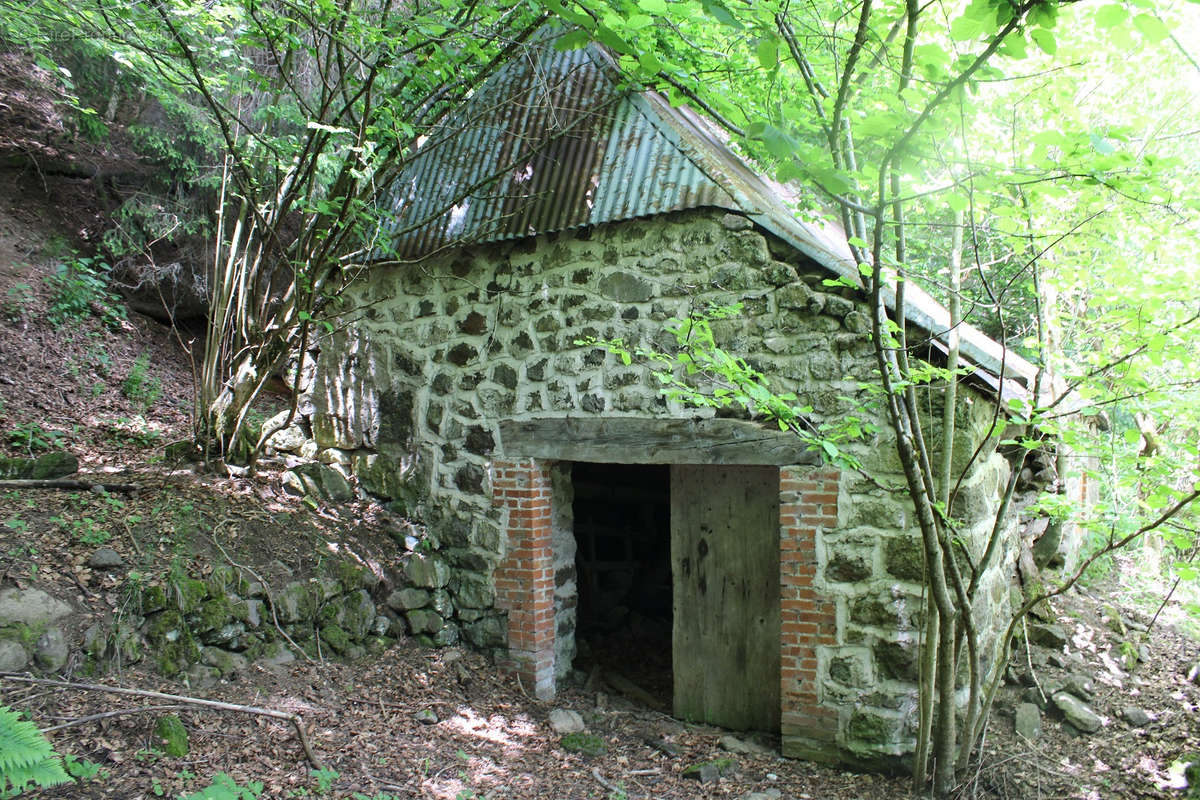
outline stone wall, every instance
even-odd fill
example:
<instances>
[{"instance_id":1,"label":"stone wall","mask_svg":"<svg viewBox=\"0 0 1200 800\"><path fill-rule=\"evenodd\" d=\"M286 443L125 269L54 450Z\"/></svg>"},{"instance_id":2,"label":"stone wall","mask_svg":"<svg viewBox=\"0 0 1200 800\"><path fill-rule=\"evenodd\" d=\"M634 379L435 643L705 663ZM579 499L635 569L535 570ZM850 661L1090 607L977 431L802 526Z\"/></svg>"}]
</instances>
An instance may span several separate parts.
<instances>
[{"instance_id":1,"label":"stone wall","mask_svg":"<svg viewBox=\"0 0 1200 800\"><path fill-rule=\"evenodd\" d=\"M851 292L823 285L827 274L799 254L763 235L744 217L712 211L692 211L452 253L404 268L377 270L357 285L342 325L321 343L311 395L314 448L319 459L355 473L361 489L392 501L427 527L429 559L448 568L438 639L450 642L461 632L473 645L532 658L539 686L563 668L571 653L570 518L538 504L568 479L552 465L504 462L499 420L562 416L694 417L701 413L662 398L647 370L577 340L623 338L630 347L671 345L663 323L710 303L742 302L744 314L714 325L723 347L748 359L782 391L796 391L821 421L853 413L874 419L880 433L849 447L864 468L838 472L834 487L822 487L837 515L806 521L808 593L820 598L822 632L803 664L804 702L837 720L832 733L808 742L798 727L784 750L811 756L871 758L904 754L912 749L917 627L920 620L921 551L895 450L879 414L864 409L859 383L872 379L867 314ZM974 558L980 555L1008 468L1003 457L985 445L968 471L954 511L966 519L959 535ZM992 407L983 397L964 390L957 439L960 469L986 433ZM984 583L989 603L1006 604L1013 559L1007 555ZM523 576L517 551L559 554L538 576ZM536 581L537 598L519 597L525 577ZM513 627L514 614L546 622ZM543 515L533 528L523 527L527 511ZM935 397L926 399L933 419L940 418Z\"/></svg>"}]
</instances>

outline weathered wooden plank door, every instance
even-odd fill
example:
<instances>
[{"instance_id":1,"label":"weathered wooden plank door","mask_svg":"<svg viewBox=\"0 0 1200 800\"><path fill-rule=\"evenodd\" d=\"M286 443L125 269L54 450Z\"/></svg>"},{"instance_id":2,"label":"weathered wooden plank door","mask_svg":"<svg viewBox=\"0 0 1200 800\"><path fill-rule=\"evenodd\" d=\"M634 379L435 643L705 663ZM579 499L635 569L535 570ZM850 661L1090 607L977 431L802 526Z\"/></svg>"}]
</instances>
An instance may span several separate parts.
<instances>
[{"instance_id":1,"label":"weathered wooden plank door","mask_svg":"<svg viewBox=\"0 0 1200 800\"><path fill-rule=\"evenodd\" d=\"M778 467L678 465L671 468L671 544L674 593L673 658L675 714L683 719L714 724L737 730L778 731L780 718L779 499Z\"/></svg>"}]
</instances>

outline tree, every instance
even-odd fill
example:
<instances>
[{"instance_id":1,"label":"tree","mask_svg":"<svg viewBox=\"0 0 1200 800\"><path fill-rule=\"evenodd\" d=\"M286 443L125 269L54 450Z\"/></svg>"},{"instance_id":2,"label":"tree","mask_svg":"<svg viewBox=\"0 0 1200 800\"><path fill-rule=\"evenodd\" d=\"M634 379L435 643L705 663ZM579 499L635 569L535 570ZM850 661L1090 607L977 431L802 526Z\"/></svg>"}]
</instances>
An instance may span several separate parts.
<instances>
[{"instance_id":1,"label":"tree","mask_svg":"<svg viewBox=\"0 0 1200 800\"><path fill-rule=\"evenodd\" d=\"M864 0L803 5L780 2L546 0L546 7L579 29L567 45L594 39L610 48L631 78L701 108L778 178L817 187L808 208L831 205L840 218L861 273L854 285L870 300L879 392L904 471L924 547L928 594L915 780L924 789L931 766L934 794L947 796L976 748L1002 670L989 671L972 615L978 583L1012 522L1011 502L1026 456L1052 440L1081 457L1093 452L1098 436L1118 434L1131 448L1143 435L1117 416L1138 403L1167 403L1163 378L1175 370L1170 401L1194 412L1197 377L1183 353L1196 344L1196 298L1176 298L1144 281L1131 293L1132 239L1171 241L1180 253L1195 245L1197 198L1179 164L1160 154L1163 123L1143 117L1140 138L1120 121L1098 125L1066 98L1080 91L1096 51L1113 60L1103 42L1151 48L1154 59L1178 61L1182 49L1169 33L1182 11L1143 4L1134 13L1119 5L1102 6L1093 14L1068 2L973 0L964 6ZM1025 395L996 413L992 432L1014 448L1016 462L982 559L960 565L952 511L958 477L949 473L953 435L948 421L942 442L931 440L919 395L937 393L951 409L957 380L952 330L931 332L950 346L948 364L921 361L925 332L914 338L904 319L910 278L930 279L965 318L982 315L990 333L1032 357L1041 368ZM1009 620L1001 655L1031 607L1068 587L1092 560L1181 518L1195 499L1195 448L1181 439L1172 471L1154 474L1154 489L1131 502L1123 486L1138 472L1123 464L1110 475L1091 468L1091 479L1112 481L1112 491L1081 521L1098 534L1091 556L1061 584L1033 593ZM1106 263L1124 295L1096 306L1083 298L1099 288L1083 271ZM955 698L961 666L968 673L969 698L961 710ZM1054 493L1042 505L1060 517L1073 511ZM770 402L755 409L773 416ZM1138 471L1153 466L1143 454Z\"/></svg>"},{"instance_id":2,"label":"tree","mask_svg":"<svg viewBox=\"0 0 1200 800\"><path fill-rule=\"evenodd\" d=\"M526 3L435 2L246 0L197 4L188 2L122 3L88 0L79 5L45 0L4 19L10 33L21 30L27 42L45 38L55 28L86 38L133 74L150 92L173 104L184 102L207 119L215 134L210 146L217 161L216 219L207 332L197 370L197 442L235 463L247 463L271 430L244 435L249 408L269 380L284 370L291 356L306 351L324 310L367 264L388 260L393 231L385 234L392 184L422 144L441 117L516 53L544 17Z\"/></svg>"}]
</instances>

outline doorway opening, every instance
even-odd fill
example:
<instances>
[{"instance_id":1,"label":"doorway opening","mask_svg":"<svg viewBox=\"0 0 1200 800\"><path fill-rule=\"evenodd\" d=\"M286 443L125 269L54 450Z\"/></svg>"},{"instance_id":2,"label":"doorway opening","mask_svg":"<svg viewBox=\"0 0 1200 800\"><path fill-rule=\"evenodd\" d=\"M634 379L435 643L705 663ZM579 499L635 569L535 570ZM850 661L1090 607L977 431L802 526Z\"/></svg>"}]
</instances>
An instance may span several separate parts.
<instances>
[{"instance_id":1,"label":"doorway opening","mask_svg":"<svg viewBox=\"0 0 1200 800\"><path fill-rule=\"evenodd\" d=\"M673 593L671 562L671 485L669 465L632 465L576 462L572 465L573 513L578 588L576 668L588 673L599 668L606 683L627 682L629 691L643 690L648 703L668 711L672 707L673 677L672 669Z\"/></svg>"}]
</instances>

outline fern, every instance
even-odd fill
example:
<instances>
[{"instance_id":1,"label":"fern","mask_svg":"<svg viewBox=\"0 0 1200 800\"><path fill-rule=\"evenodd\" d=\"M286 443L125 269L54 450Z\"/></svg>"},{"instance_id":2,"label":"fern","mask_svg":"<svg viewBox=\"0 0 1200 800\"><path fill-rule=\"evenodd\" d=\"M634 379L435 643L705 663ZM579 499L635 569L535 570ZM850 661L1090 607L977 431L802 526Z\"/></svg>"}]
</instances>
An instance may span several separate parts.
<instances>
[{"instance_id":1,"label":"fern","mask_svg":"<svg viewBox=\"0 0 1200 800\"><path fill-rule=\"evenodd\" d=\"M21 719L19 715L0 704L0 797L13 797L28 786L47 787L71 782L69 775L65 772L60 759L48 741L31 722Z\"/></svg>"}]
</instances>

